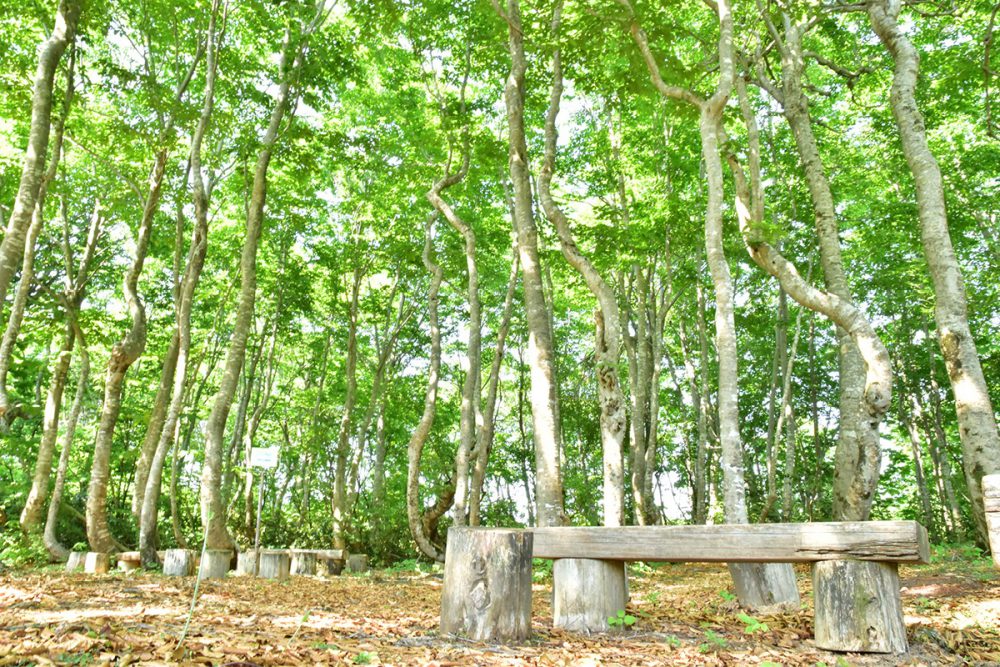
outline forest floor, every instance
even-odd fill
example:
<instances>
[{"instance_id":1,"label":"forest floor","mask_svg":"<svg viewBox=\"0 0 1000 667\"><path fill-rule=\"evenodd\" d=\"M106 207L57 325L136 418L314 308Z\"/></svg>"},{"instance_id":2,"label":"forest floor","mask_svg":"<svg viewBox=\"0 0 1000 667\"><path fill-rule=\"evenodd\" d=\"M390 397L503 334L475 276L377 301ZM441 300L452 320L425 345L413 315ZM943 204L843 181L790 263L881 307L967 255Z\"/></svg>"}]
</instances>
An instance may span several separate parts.
<instances>
[{"instance_id":1,"label":"forest floor","mask_svg":"<svg viewBox=\"0 0 1000 667\"><path fill-rule=\"evenodd\" d=\"M902 591L910 652L897 656L838 654L817 650L812 641L811 587L808 567L797 567L804 608L790 613L742 615L730 596L731 583L725 566L692 564L631 567L629 613L636 623L607 635L583 636L552 629L548 597L551 583L541 575L534 589L533 640L522 647L479 644L437 636L441 578L433 571L389 570L327 578L293 578L283 583L238 577L204 582L184 647L176 649L190 605L193 581L140 572L90 576L43 569L0 574L0 665L168 664L250 666L311 664L504 665L572 666L621 665L828 665L1000 665L1000 576L985 560L968 558L968 552L937 550L932 565L901 568Z\"/></svg>"}]
</instances>

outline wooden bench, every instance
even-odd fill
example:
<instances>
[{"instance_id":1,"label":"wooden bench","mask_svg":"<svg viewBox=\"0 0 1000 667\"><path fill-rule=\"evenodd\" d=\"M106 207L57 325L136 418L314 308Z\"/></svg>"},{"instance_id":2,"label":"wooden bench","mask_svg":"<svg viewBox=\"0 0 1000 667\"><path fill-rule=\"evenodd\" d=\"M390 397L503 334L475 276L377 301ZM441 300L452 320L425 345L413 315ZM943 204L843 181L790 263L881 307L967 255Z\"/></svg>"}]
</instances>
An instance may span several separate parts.
<instances>
[{"instance_id":1,"label":"wooden bench","mask_svg":"<svg viewBox=\"0 0 1000 667\"><path fill-rule=\"evenodd\" d=\"M603 627L582 628L586 631L606 629L606 618L626 605L624 562L812 563L816 646L827 650L890 653L907 651L897 564L929 562L929 545L925 528L913 521L855 522L690 526L536 528L528 531L455 527L449 530L440 628L443 634L463 634L477 640L518 641L530 635L530 607L531 557L554 560L553 576L555 625L571 626L582 617L601 620Z\"/></svg>"},{"instance_id":2,"label":"wooden bench","mask_svg":"<svg viewBox=\"0 0 1000 667\"><path fill-rule=\"evenodd\" d=\"M237 574L257 574L262 577L282 579L290 575L312 575L316 573L317 562L326 563L326 572L339 575L339 569L347 556L342 549L260 549L258 554L252 549L238 554Z\"/></svg>"}]
</instances>

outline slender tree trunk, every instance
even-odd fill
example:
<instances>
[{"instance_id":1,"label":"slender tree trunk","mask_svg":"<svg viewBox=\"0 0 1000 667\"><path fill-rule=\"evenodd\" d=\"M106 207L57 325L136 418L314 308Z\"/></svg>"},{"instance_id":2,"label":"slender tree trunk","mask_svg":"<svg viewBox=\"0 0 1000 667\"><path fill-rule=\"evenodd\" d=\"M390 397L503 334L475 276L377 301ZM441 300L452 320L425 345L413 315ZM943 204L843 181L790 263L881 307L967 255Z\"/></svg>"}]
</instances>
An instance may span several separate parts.
<instances>
[{"instance_id":1,"label":"slender tree trunk","mask_svg":"<svg viewBox=\"0 0 1000 667\"><path fill-rule=\"evenodd\" d=\"M50 382L43 415L43 429L35 465L32 485L27 499L20 516L20 526L25 533L36 533L41 526L42 513L48 498L52 463L58 431L59 416L64 388L69 369L76 337L73 323L68 320L61 349L57 355Z\"/></svg>"},{"instance_id":2,"label":"slender tree trunk","mask_svg":"<svg viewBox=\"0 0 1000 667\"><path fill-rule=\"evenodd\" d=\"M460 442L456 451L455 496L452 512L454 525L466 525L469 519L469 498L471 489L470 470L471 460L478 441L478 427L477 418L481 418L481 367L482 321L479 291L479 275L476 258L476 235L471 225L461 218L442 196L443 190L461 182L468 173L470 157L466 125L461 168L455 173L450 173L450 164L445 167L445 175L433 184L427 195L428 199L463 239L467 273L467 289L466 296L468 308L467 328L468 334L466 357L467 366L463 383L460 417ZM465 88L463 83L461 101L463 112Z\"/></svg>"},{"instance_id":3,"label":"slender tree trunk","mask_svg":"<svg viewBox=\"0 0 1000 667\"><path fill-rule=\"evenodd\" d=\"M289 105L292 83L301 68L307 41L318 25L324 14L320 6L313 20L303 31L298 45L292 46L290 36L286 40L286 47L282 53L279 74L282 80L259 151L254 173L251 197L247 211L246 234L240 261L241 282L235 321L221 381L207 423L204 465L202 470L200 492L201 522L206 534L206 544L208 549L231 549L234 544L226 526L225 506L222 495L223 444L225 427L244 362L249 334L254 312L257 281L257 254L263 222L267 188L267 172L285 113ZM293 50L297 53L291 60L289 56Z\"/></svg>"},{"instance_id":4,"label":"slender tree trunk","mask_svg":"<svg viewBox=\"0 0 1000 667\"><path fill-rule=\"evenodd\" d=\"M73 328L77 341L80 359L78 380L72 406L64 424L65 429L61 442L61 452L54 485L51 494L43 536L44 545L52 558L61 562L68 558L69 550L59 540L57 532L59 511L69 465L69 459L77 425L86 395L90 370L89 355L83 334L78 325Z\"/></svg>"},{"instance_id":5,"label":"slender tree trunk","mask_svg":"<svg viewBox=\"0 0 1000 667\"><path fill-rule=\"evenodd\" d=\"M624 477L622 454L627 424L626 405L618 370L620 359L620 320L617 298L613 290L575 243L568 219L552 197L551 184L555 170L558 134L557 123L563 87L560 40L561 9L562 5L560 0L554 10L551 29L557 44L552 59L552 84L550 102L545 123L545 156L538 181L539 199L547 217L557 230L563 255L571 266L579 272L598 301L599 308L595 313L595 354L603 461L603 512L604 526L621 526L624 516Z\"/></svg>"},{"instance_id":6,"label":"slender tree trunk","mask_svg":"<svg viewBox=\"0 0 1000 667\"><path fill-rule=\"evenodd\" d=\"M564 523L563 492L560 464L561 445L559 433L555 363L551 328L544 294L536 228L533 217L532 195L524 121L526 61L519 0L508 0L506 13L500 6L499 0L493 0L494 7L508 22L511 69L505 88L510 148L510 174L514 192L515 217L529 337L529 365L531 373L531 400L536 472L536 515L539 526L557 526Z\"/></svg>"},{"instance_id":7,"label":"slender tree trunk","mask_svg":"<svg viewBox=\"0 0 1000 667\"><path fill-rule=\"evenodd\" d=\"M74 95L75 58L71 54L66 80L66 88L61 113L52 126L55 130L51 158L39 186L31 221L26 237L21 271L7 324L0 346L0 428L7 425L4 416L8 413L10 405L7 390L7 379L14 347L18 339L30 291L34 278L34 264L36 243L44 223L44 212L48 188L56 177L63 150L63 142L65 126ZM74 334L70 330L69 335L71 347ZM2 300L0 300L0 311L2 311Z\"/></svg>"},{"instance_id":8,"label":"slender tree trunk","mask_svg":"<svg viewBox=\"0 0 1000 667\"><path fill-rule=\"evenodd\" d=\"M331 497L333 549L346 549L346 533L348 517L348 488L350 457L350 439L352 419L357 396L357 351L358 305L360 285L363 277L360 263L354 269L348 319L348 344L345 374L347 384L339 428L335 458L334 482Z\"/></svg>"},{"instance_id":9,"label":"slender tree trunk","mask_svg":"<svg viewBox=\"0 0 1000 667\"><path fill-rule=\"evenodd\" d=\"M178 358L179 340L176 326L173 335L164 356L159 384L150 415L147 429L135 468L135 485L132 500L132 512L138 523L140 521L147 480L155 451L163 430Z\"/></svg>"},{"instance_id":10,"label":"slender tree trunk","mask_svg":"<svg viewBox=\"0 0 1000 667\"><path fill-rule=\"evenodd\" d=\"M106 371L104 399L94 447L86 511L88 540L93 551L106 552L112 550L113 542L107 523L107 509L106 504L111 448L115 428L120 410L124 382L127 369L142 355L146 342L146 316L144 306L138 295L138 281L143 269L151 235L152 225L158 206L167 159L167 149L159 149L149 181L149 187L137 236L133 260L124 280L123 289L131 320L131 326L125 337L113 346Z\"/></svg>"},{"instance_id":11,"label":"slender tree trunk","mask_svg":"<svg viewBox=\"0 0 1000 667\"><path fill-rule=\"evenodd\" d=\"M25 154L18 191L0 248L0 309L2 309L12 277L24 255L26 236L36 204L42 182L48 148L54 78L58 64L67 47L74 40L83 0L60 0L52 32L40 46L34 82L28 144Z\"/></svg>"},{"instance_id":12,"label":"slender tree trunk","mask_svg":"<svg viewBox=\"0 0 1000 667\"><path fill-rule=\"evenodd\" d=\"M935 294L935 317L938 339L954 394L959 431L963 449L963 462L977 540L983 546L989 543L986 525L982 483L983 476L1000 470L1000 435L975 342L969 327L965 286L949 233L942 178L939 166L929 147L923 117L916 102L916 89L919 67L919 54L897 22L900 5L898 0L872 0L867 7L872 27L890 53L895 64L891 102L904 153L914 179L922 242Z\"/></svg>"},{"instance_id":13,"label":"slender tree trunk","mask_svg":"<svg viewBox=\"0 0 1000 667\"><path fill-rule=\"evenodd\" d=\"M469 525L479 526L484 483L486 475L489 456L493 446L495 430L495 418L501 372L505 350L506 340L508 336L519 269L516 251L512 257L511 268L500 324L497 330L497 335L489 378L486 401L483 412L483 424L479 431L474 467L470 492L469 517Z\"/></svg>"},{"instance_id":14,"label":"slender tree trunk","mask_svg":"<svg viewBox=\"0 0 1000 667\"><path fill-rule=\"evenodd\" d=\"M436 215L431 215L426 224L423 262L431 277L428 293L428 324L431 343L427 385L422 416L409 441L407 449L407 515L409 528L418 547L427 557L440 561L444 560L444 551L433 543L427 533L422 517L422 507L420 499L421 454L434 424L441 358L441 340L438 317L439 291L444 271L432 260L433 244L433 223Z\"/></svg>"},{"instance_id":15,"label":"slender tree trunk","mask_svg":"<svg viewBox=\"0 0 1000 667\"><path fill-rule=\"evenodd\" d=\"M201 146L212 114L217 68L217 50L216 23L219 5L215 2L210 19L206 66L206 80L202 112L192 143L190 162L195 218L191 241L184 273L175 299L176 313L174 370L171 374L169 397L158 431L157 441L152 453L148 472L144 484L143 502L140 508L139 545L144 563L151 566L157 562L157 523L163 471L167 454L173 445L174 453L170 488L171 511L175 524L179 518L176 509L176 471L177 452L176 441L188 374L188 361L191 345L191 318L195 293L207 252L209 196L203 180L201 164ZM164 369L163 380L168 375ZM175 534L180 532L175 525Z\"/></svg>"}]
</instances>

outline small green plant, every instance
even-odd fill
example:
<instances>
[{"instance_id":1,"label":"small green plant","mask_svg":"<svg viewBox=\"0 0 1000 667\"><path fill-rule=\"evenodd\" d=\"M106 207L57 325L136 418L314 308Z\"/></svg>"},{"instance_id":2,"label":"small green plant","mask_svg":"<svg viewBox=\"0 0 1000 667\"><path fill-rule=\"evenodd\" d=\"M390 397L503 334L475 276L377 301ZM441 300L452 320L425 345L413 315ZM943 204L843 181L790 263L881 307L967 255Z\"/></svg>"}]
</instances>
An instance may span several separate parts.
<instances>
[{"instance_id":1,"label":"small green plant","mask_svg":"<svg viewBox=\"0 0 1000 667\"><path fill-rule=\"evenodd\" d=\"M312 648L322 650L340 650L338 645L320 641L312 644Z\"/></svg>"},{"instance_id":2,"label":"small green plant","mask_svg":"<svg viewBox=\"0 0 1000 667\"><path fill-rule=\"evenodd\" d=\"M61 653L58 657L58 661L63 664L74 665L78 665L82 666L91 664L94 660L94 656L92 654L84 652L85 653Z\"/></svg>"},{"instance_id":3,"label":"small green plant","mask_svg":"<svg viewBox=\"0 0 1000 667\"><path fill-rule=\"evenodd\" d=\"M724 601L729 602L736 600L736 596L727 590L719 590L719 595Z\"/></svg>"},{"instance_id":4,"label":"small green plant","mask_svg":"<svg viewBox=\"0 0 1000 667\"><path fill-rule=\"evenodd\" d=\"M760 663L760 667L781 667L783 666L779 663L774 662L772 661L764 661Z\"/></svg>"},{"instance_id":5,"label":"small green plant","mask_svg":"<svg viewBox=\"0 0 1000 667\"><path fill-rule=\"evenodd\" d=\"M354 664L365 665L370 664L376 656L373 653L362 651L355 656L353 660Z\"/></svg>"},{"instance_id":6,"label":"small green plant","mask_svg":"<svg viewBox=\"0 0 1000 667\"><path fill-rule=\"evenodd\" d=\"M742 612L737 614L737 618L745 624L744 631L745 634L753 634L759 632L766 632L770 630L767 624L752 616Z\"/></svg>"},{"instance_id":7,"label":"small green plant","mask_svg":"<svg viewBox=\"0 0 1000 667\"><path fill-rule=\"evenodd\" d=\"M609 616L607 620L610 627L621 629L632 627L636 622L636 617L626 613L626 611L620 608L614 616Z\"/></svg>"},{"instance_id":8,"label":"small green plant","mask_svg":"<svg viewBox=\"0 0 1000 667\"><path fill-rule=\"evenodd\" d=\"M651 604L655 605L659 602L661 595L661 591L651 591L646 596L646 601Z\"/></svg>"},{"instance_id":9,"label":"small green plant","mask_svg":"<svg viewBox=\"0 0 1000 667\"><path fill-rule=\"evenodd\" d=\"M706 641L699 645L699 651L702 653L707 653L722 650L728 646L728 642L726 638L711 630L706 629L704 635Z\"/></svg>"},{"instance_id":10,"label":"small green plant","mask_svg":"<svg viewBox=\"0 0 1000 667\"><path fill-rule=\"evenodd\" d=\"M534 559L532 566L532 579L534 583L539 583L551 580L552 574L553 560Z\"/></svg>"},{"instance_id":11,"label":"small green plant","mask_svg":"<svg viewBox=\"0 0 1000 667\"><path fill-rule=\"evenodd\" d=\"M665 637L664 641L670 646L674 648L679 648L682 643L680 639L675 635L671 635L666 637Z\"/></svg>"}]
</instances>

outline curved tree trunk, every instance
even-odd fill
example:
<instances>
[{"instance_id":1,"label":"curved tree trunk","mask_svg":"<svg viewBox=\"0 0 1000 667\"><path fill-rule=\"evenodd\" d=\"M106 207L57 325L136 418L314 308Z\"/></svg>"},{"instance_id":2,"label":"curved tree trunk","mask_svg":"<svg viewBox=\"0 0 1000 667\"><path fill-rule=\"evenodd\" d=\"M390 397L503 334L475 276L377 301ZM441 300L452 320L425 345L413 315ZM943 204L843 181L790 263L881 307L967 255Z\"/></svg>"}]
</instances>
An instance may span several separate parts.
<instances>
[{"instance_id":1,"label":"curved tree trunk","mask_svg":"<svg viewBox=\"0 0 1000 667\"><path fill-rule=\"evenodd\" d=\"M533 214L531 185L524 122L526 61L519 0L507 0L507 12L500 8L499 0L493 0L494 7L506 20L509 26L509 50L511 58L511 71L505 86L505 100L508 119L510 151L509 169L514 192L515 219L529 338L528 352L531 382L530 397L536 465L536 518L539 526L557 526L564 523L563 487L560 465L561 445L559 434L557 395L552 331L543 290L537 235Z\"/></svg>"},{"instance_id":2,"label":"curved tree trunk","mask_svg":"<svg viewBox=\"0 0 1000 667\"><path fill-rule=\"evenodd\" d=\"M557 230L563 255L571 266L579 272L598 301L599 308L595 313L595 354L603 461L603 519L606 526L621 526L624 516L624 476L622 454L627 424L626 405L618 369L621 355L618 302L613 290L575 243L568 219L552 197L551 184L555 170L558 137L557 122L563 88L560 41L561 0L554 9L552 23L552 34L557 43L552 58L552 87L545 125L545 155L538 181L539 199L547 217Z\"/></svg>"},{"instance_id":3,"label":"curved tree trunk","mask_svg":"<svg viewBox=\"0 0 1000 667\"><path fill-rule=\"evenodd\" d=\"M83 3L81 0L60 0L52 32L39 48L37 65L34 82L28 145L25 154L18 191L0 248L0 310L4 304L11 279L23 257L27 230L32 218L42 181L48 147L54 77L59 62L67 47L74 38Z\"/></svg>"},{"instance_id":4,"label":"curved tree trunk","mask_svg":"<svg viewBox=\"0 0 1000 667\"><path fill-rule=\"evenodd\" d=\"M481 371L482 322L479 292L479 276L476 258L476 236L472 227L459 216L442 196L442 190L460 183L469 171L469 156L468 129L466 124L461 168L454 174L450 173L451 152L449 150L449 164L445 168L445 175L433 184L426 197L463 239L467 273L468 337L466 354L467 364L463 384L460 417L460 439L455 458L455 495L452 510L454 525L466 525L469 521L470 461L477 446L482 399ZM464 113L464 82L461 93L461 104Z\"/></svg>"},{"instance_id":5,"label":"curved tree trunk","mask_svg":"<svg viewBox=\"0 0 1000 667\"><path fill-rule=\"evenodd\" d=\"M125 299L131 318L131 326L125 337L113 346L106 371L103 405L95 440L86 509L87 536L92 551L109 552L115 546L108 527L106 502L111 450L114 433L121 407L121 400L126 372L142 353L146 343L146 316L144 306L138 295L138 281L143 269L151 234L152 225L158 206L167 159L167 149L161 149L156 157L136 241L133 261L126 274L123 286Z\"/></svg>"},{"instance_id":6,"label":"curved tree trunk","mask_svg":"<svg viewBox=\"0 0 1000 667\"><path fill-rule=\"evenodd\" d=\"M432 214L426 224L423 262L431 276L428 292L428 324L431 341L427 386L422 416L409 441L407 449L407 490L406 494L408 526L419 549L428 557L443 562L445 553L430 540L422 518L422 506L420 500L420 464L423 448L430 434L435 417L441 357L441 339L438 318L439 293L444 271L432 260L433 242L433 224L436 214Z\"/></svg>"},{"instance_id":7,"label":"curved tree trunk","mask_svg":"<svg viewBox=\"0 0 1000 667\"><path fill-rule=\"evenodd\" d=\"M63 150L63 142L65 126L74 95L75 57L71 55L66 78L66 88L61 113L53 125L55 129L51 158L39 186L31 221L24 246L21 273L0 347L0 428L5 424L4 416L9 410L9 397L7 391L7 379L14 348L19 335L30 291L34 278L34 264L36 243L44 223L44 211L48 188L56 177ZM74 338L71 330L68 337Z\"/></svg>"},{"instance_id":8,"label":"curved tree trunk","mask_svg":"<svg viewBox=\"0 0 1000 667\"><path fill-rule=\"evenodd\" d=\"M949 233L942 178L939 166L929 147L923 118L916 101L916 88L919 69L919 54L897 22L900 5L898 0L872 0L868 5L868 14L872 27L892 56L895 66L891 97L892 111L899 130L903 151L914 178L922 244L935 294L935 317L938 339L954 394L959 431L963 449L963 462L978 542L988 544L982 485L983 476L1000 470L1000 435L974 339L969 328L965 286ZM1000 544L992 544L991 549L996 553Z\"/></svg>"},{"instance_id":9,"label":"curved tree trunk","mask_svg":"<svg viewBox=\"0 0 1000 667\"><path fill-rule=\"evenodd\" d=\"M489 456L493 446L495 430L495 416L500 378L507 336L509 332L514 298L519 270L516 251L512 260L510 274L500 324L497 330L497 336L488 383L487 394L483 412L483 424L480 428L470 492L469 515L469 525L474 526L480 525L481 506Z\"/></svg>"}]
</instances>

